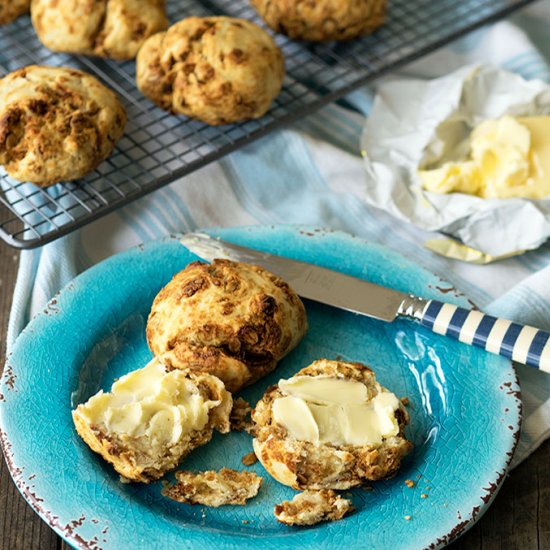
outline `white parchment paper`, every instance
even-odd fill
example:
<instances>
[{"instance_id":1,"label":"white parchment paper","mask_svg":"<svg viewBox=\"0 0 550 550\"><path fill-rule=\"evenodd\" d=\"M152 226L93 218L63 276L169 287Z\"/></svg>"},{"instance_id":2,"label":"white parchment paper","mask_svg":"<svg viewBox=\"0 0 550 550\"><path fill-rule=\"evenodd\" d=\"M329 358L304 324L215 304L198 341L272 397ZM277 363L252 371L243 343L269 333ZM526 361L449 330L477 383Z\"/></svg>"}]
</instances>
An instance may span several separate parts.
<instances>
[{"instance_id":1,"label":"white parchment paper","mask_svg":"<svg viewBox=\"0 0 550 550\"><path fill-rule=\"evenodd\" d=\"M484 120L497 118L507 114L517 116L550 115L550 86L541 80L527 81L515 74L490 66L468 66L441 78L428 81L411 79L386 82L378 88L372 110L364 128L362 146L367 175L366 199L368 203L427 230L440 231L453 236L472 248L493 256L499 256L539 247L550 235L550 198L541 200L522 199L485 199L461 193L437 194L422 189L416 175L419 166L455 159L473 128Z\"/></svg>"}]
</instances>

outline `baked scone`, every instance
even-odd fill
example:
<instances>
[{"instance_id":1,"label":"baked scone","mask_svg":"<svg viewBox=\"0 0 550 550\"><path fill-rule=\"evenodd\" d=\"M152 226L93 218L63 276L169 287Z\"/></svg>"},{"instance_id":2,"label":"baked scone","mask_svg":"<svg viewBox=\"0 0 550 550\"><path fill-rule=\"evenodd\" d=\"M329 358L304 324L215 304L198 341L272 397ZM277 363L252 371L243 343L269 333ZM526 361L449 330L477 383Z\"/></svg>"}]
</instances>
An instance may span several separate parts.
<instances>
[{"instance_id":1,"label":"baked scone","mask_svg":"<svg viewBox=\"0 0 550 550\"><path fill-rule=\"evenodd\" d=\"M28 13L31 0L0 0L0 25L4 25L9 23L13 21L17 18L26 13Z\"/></svg>"},{"instance_id":2,"label":"baked scone","mask_svg":"<svg viewBox=\"0 0 550 550\"><path fill-rule=\"evenodd\" d=\"M349 512L353 510L353 506L351 501L341 497L332 490L308 490L297 494L291 501L285 501L275 506L274 513L278 521L287 525L297 526L312 525L326 521L333 521L341 519Z\"/></svg>"},{"instance_id":3,"label":"baked scone","mask_svg":"<svg viewBox=\"0 0 550 550\"><path fill-rule=\"evenodd\" d=\"M273 40L263 29L246 20L221 17L189 17L171 26L166 32L157 34L148 39L138 53L136 70L137 85L144 95L165 110L201 120L212 126L262 117L280 91L284 75L284 63L283 56Z\"/></svg>"},{"instance_id":4,"label":"baked scone","mask_svg":"<svg viewBox=\"0 0 550 550\"><path fill-rule=\"evenodd\" d=\"M399 468L402 459L413 446L404 438L403 429L408 420L408 415L399 399L376 382L374 373L362 364L320 359L300 371L291 379L279 381L278 385L268 389L253 411L255 437L253 444L256 455L267 471L277 480L296 489L347 489L361 484L367 480L376 480L389 477Z\"/></svg>"},{"instance_id":5,"label":"baked scone","mask_svg":"<svg viewBox=\"0 0 550 550\"><path fill-rule=\"evenodd\" d=\"M177 483L163 489L162 494L171 499L182 503L193 504L200 504L212 507L217 507L225 505L245 505L247 500L256 496L261 486L263 479L254 473L245 471L241 472L226 468L222 468L219 472L215 471L198 472L178 471L175 475Z\"/></svg>"},{"instance_id":6,"label":"baked scone","mask_svg":"<svg viewBox=\"0 0 550 550\"><path fill-rule=\"evenodd\" d=\"M361 36L367 35L383 24L385 17L387 0L323 0L307 1L285 0L251 0L252 4L268 25L276 31L287 35L291 38L312 41L333 41L348 40Z\"/></svg>"},{"instance_id":7,"label":"baked scone","mask_svg":"<svg viewBox=\"0 0 550 550\"><path fill-rule=\"evenodd\" d=\"M209 373L221 379L229 391L234 392L264 376L275 368L278 361L296 346L307 330L307 320L304 306L300 299L286 283L268 271L255 265L216 259L210 264L192 262L159 292L153 303L146 327L147 341L153 354L161 357L163 362L173 368L188 368Z\"/></svg>"},{"instance_id":8,"label":"baked scone","mask_svg":"<svg viewBox=\"0 0 550 550\"><path fill-rule=\"evenodd\" d=\"M94 77L84 72L70 68L59 68L34 65L19 69L0 79L0 162L10 176L21 181L28 181L44 186L82 177L97 167L112 151L118 139L122 136L126 120L126 113L114 92L107 88Z\"/></svg>"},{"instance_id":9,"label":"baked scone","mask_svg":"<svg viewBox=\"0 0 550 550\"><path fill-rule=\"evenodd\" d=\"M77 0L32 0L31 9L32 22L39 39L45 46L54 51L98 56L122 60L134 58L144 41L150 36L167 28L168 22L166 15L165 0Z\"/></svg>"},{"instance_id":10,"label":"baked scone","mask_svg":"<svg viewBox=\"0 0 550 550\"><path fill-rule=\"evenodd\" d=\"M211 375L176 370L170 371L155 358L147 366L122 377L114 383L110 393L99 392L71 413L78 433L91 449L113 465L114 469L126 479L146 483L158 479L168 471L176 467L181 460L194 449L209 442L215 429L223 433L230 431L229 416L232 405L232 397L225 389L221 381Z\"/></svg>"}]
</instances>

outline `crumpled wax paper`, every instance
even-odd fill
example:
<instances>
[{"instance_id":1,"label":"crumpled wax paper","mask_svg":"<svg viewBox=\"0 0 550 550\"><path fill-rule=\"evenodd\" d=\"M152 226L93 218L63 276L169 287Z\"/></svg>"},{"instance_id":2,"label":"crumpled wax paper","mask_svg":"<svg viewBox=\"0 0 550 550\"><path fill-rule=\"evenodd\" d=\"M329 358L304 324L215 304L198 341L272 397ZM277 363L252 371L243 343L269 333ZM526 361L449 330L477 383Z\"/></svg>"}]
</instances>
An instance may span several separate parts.
<instances>
[{"instance_id":1,"label":"crumpled wax paper","mask_svg":"<svg viewBox=\"0 0 550 550\"><path fill-rule=\"evenodd\" d=\"M427 230L440 231L457 239L467 246L490 256L504 256L539 247L550 235L550 199L535 200L522 198L502 199L486 199L461 193L439 194L423 190L416 174L418 167L428 164L438 165L450 160L456 160L457 151L462 151L472 129L484 120L498 118L506 114L514 116L550 115L550 86L541 80L527 81L513 73L489 66L467 66L446 76L429 81L412 79L389 81L380 86L362 136L362 148L367 175L366 198L368 203Z\"/></svg>"}]
</instances>

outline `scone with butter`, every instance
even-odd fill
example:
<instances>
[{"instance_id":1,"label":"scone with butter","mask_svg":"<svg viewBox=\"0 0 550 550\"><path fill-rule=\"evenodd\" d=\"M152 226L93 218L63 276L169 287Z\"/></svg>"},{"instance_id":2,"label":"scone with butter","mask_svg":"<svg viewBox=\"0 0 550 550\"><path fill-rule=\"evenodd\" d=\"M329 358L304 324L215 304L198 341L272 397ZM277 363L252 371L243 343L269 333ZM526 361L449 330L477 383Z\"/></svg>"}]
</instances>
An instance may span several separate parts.
<instances>
[{"instance_id":1,"label":"scone with butter","mask_svg":"<svg viewBox=\"0 0 550 550\"><path fill-rule=\"evenodd\" d=\"M148 39L138 53L136 69L137 84L142 93L162 108L173 113L186 115L212 125L218 125L258 118L264 115L280 91L284 75L284 62L282 54L269 34L258 26L246 20L220 16L216 17L190 17L182 20L172 26L165 32L157 34Z\"/></svg>"},{"instance_id":2,"label":"scone with butter","mask_svg":"<svg viewBox=\"0 0 550 550\"><path fill-rule=\"evenodd\" d=\"M94 169L111 154L118 139L122 136L126 120L126 113L115 93L102 84L93 76L75 69L33 65L21 68L0 79L0 162L10 176L20 181L27 181L43 186L81 178Z\"/></svg>"},{"instance_id":3,"label":"scone with butter","mask_svg":"<svg viewBox=\"0 0 550 550\"><path fill-rule=\"evenodd\" d=\"M144 41L150 36L167 28L168 22L166 15L165 0L77 0L32 0L31 9L32 23L41 42L52 51L98 56L122 60L134 58Z\"/></svg>"},{"instance_id":4,"label":"scone with butter","mask_svg":"<svg viewBox=\"0 0 550 550\"><path fill-rule=\"evenodd\" d=\"M217 259L210 264L192 262L159 292L153 303L146 327L147 341L153 354L161 357L164 363L173 368L186 368L211 374L221 379L229 391L234 392L264 376L275 368L278 361L296 346L308 329L304 305L287 283L261 267L249 264Z\"/></svg>"},{"instance_id":5,"label":"scone with butter","mask_svg":"<svg viewBox=\"0 0 550 550\"><path fill-rule=\"evenodd\" d=\"M9 23L13 21L22 15L29 12L30 0L0 0L0 25L4 25Z\"/></svg>"},{"instance_id":6,"label":"scone with butter","mask_svg":"<svg viewBox=\"0 0 550 550\"><path fill-rule=\"evenodd\" d=\"M287 35L291 38L312 41L333 41L348 40L371 33L384 22L386 10L387 0L319 0L306 2L291 0L251 0L252 4L268 25L276 31Z\"/></svg>"},{"instance_id":7,"label":"scone with butter","mask_svg":"<svg viewBox=\"0 0 550 550\"><path fill-rule=\"evenodd\" d=\"M209 442L215 429L223 433L230 432L229 416L232 406L232 398L220 380L207 374L170 370L154 358L146 367L132 372L122 377L114 383L109 393L99 392L71 413L78 433L90 448L112 464L115 470L126 479L147 483L155 480L177 466L182 459L194 449Z\"/></svg>"},{"instance_id":8,"label":"scone with butter","mask_svg":"<svg viewBox=\"0 0 550 550\"><path fill-rule=\"evenodd\" d=\"M379 480L393 475L399 467L402 459L413 447L403 434L403 429L408 421L408 415L400 400L378 383L372 370L362 364L320 359L287 380L280 380L278 385L270 388L256 406L252 415L256 434L253 444L256 455L267 471L277 480L296 489L348 489L369 480Z\"/></svg>"}]
</instances>

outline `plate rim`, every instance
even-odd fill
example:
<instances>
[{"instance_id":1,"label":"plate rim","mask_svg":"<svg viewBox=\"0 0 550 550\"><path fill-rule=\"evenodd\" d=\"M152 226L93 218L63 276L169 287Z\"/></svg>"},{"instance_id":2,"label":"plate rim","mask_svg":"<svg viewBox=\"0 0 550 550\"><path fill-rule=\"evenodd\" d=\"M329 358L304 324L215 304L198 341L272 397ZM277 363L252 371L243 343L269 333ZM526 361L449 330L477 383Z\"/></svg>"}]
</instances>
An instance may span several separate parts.
<instances>
[{"instance_id":1,"label":"plate rim","mask_svg":"<svg viewBox=\"0 0 550 550\"><path fill-rule=\"evenodd\" d=\"M13 458L12 444L5 429L4 412L5 395L12 389L14 377L9 359L16 354L18 342L22 335L32 332L36 324L40 324L49 314L49 310L56 309L58 295L78 291L81 287L82 281L94 276L124 260L145 253L151 248L178 241L181 234L171 234L164 237L137 245L106 258L82 272L68 283L50 299L44 309L33 317L17 338L5 362L4 369L0 382L0 445L12 480L31 508L60 536L68 543L78 548L93 550L97 548L94 542L84 540L76 531L78 520L64 526L60 524L57 517L21 478L22 469L16 464ZM462 517L448 533L435 539L430 545L430 549L442 548L462 535L480 519L495 498L504 481L518 444L523 417L523 409L519 379L512 361L502 358L503 365L507 365L512 378L510 392L517 404L517 414L513 422L512 447L502 453L503 461L502 468L494 473L495 479L490 483L488 488L480 488L487 492L481 497L483 504L474 506L466 518ZM316 227L309 225L285 224L233 227L213 227L199 230L214 235L226 232L237 231L244 234L248 231L273 231L290 230L295 233L321 237L330 234L371 249L376 249L396 261L404 260L415 265L418 270L439 279L443 285L449 285L445 292L452 290L452 294L458 299L467 299L471 305L475 307L474 303L448 281L390 248L378 243L372 242L344 231ZM224 536L227 543L243 543L250 540L250 535L232 533Z\"/></svg>"}]
</instances>

